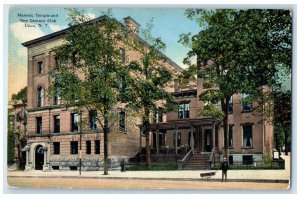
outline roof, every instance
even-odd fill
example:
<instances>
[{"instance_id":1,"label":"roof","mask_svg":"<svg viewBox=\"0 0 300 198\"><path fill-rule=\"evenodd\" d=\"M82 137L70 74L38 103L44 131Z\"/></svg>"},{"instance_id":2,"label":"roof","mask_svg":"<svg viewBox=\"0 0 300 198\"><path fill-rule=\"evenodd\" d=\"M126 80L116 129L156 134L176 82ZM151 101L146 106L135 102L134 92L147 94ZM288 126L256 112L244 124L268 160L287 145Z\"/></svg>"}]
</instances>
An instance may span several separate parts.
<instances>
[{"instance_id":1,"label":"roof","mask_svg":"<svg viewBox=\"0 0 300 198\"><path fill-rule=\"evenodd\" d=\"M212 126L213 124L220 125L221 125L221 120L211 117L203 117L201 118L180 119L174 120L169 120L166 122L162 122L150 124L150 129L151 131L162 130L167 130L184 129L188 129L192 127L201 126ZM140 127L142 127L142 125L137 125Z\"/></svg>"},{"instance_id":2,"label":"roof","mask_svg":"<svg viewBox=\"0 0 300 198\"><path fill-rule=\"evenodd\" d=\"M49 40L49 39L58 37L63 36L69 29L70 31L70 27L67 28L53 33L34 39L23 43L21 44L26 47L30 47L30 46L40 42ZM183 69L172 60L163 53L161 52L163 56L167 59L168 63L169 63L176 69L182 71ZM99 22L109 18L107 15L104 15L88 21L83 23L86 24L95 22ZM140 37L141 36L136 35L138 40L144 43L145 45L150 46L147 42ZM129 19L133 21L138 25L140 24L136 22L136 21L129 16L128 16L123 19ZM121 25L121 26L126 27L126 26L115 19L114 19L115 21Z\"/></svg>"}]
</instances>

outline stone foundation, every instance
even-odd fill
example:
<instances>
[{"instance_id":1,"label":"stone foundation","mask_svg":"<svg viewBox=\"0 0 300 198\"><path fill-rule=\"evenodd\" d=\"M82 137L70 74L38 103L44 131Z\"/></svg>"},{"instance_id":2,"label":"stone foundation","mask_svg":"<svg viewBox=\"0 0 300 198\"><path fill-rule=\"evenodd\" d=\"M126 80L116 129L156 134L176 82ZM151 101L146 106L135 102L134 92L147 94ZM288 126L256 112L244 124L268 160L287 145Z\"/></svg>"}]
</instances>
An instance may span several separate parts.
<instances>
[{"instance_id":1,"label":"stone foundation","mask_svg":"<svg viewBox=\"0 0 300 198\"><path fill-rule=\"evenodd\" d=\"M77 166L77 170L79 170L79 158L77 157L56 157L54 158L50 158L50 162L49 166L51 171L61 170L66 171L71 170L72 168L76 170L75 166L76 168ZM103 157L99 158L82 158L81 165L81 170L84 171L99 171L104 169L104 161ZM125 158L117 157L109 157L108 159L109 165L109 169L112 170L120 169L120 167L121 161Z\"/></svg>"}]
</instances>

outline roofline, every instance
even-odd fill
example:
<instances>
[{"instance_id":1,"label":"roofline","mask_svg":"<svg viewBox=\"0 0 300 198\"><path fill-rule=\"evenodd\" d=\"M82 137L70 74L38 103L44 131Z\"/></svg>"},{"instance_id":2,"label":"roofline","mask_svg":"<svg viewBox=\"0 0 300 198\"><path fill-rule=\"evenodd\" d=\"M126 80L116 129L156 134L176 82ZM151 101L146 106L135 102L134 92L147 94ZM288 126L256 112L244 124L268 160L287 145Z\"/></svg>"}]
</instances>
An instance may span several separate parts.
<instances>
[{"instance_id":1,"label":"roofline","mask_svg":"<svg viewBox=\"0 0 300 198\"><path fill-rule=\"evenodd\" d=\"M23 46L28 47L31 45L36 43L39 42L60 36L64 34L69 30L71 29L71 27L67 27L69 28L66 28L62 30L55 32L49 34L32 40L27 41L22 43ZM106 15L104 15L99 17L98 17L94 19L84 22L84 24L87 23L85 24L101 21L108 18Z\"/></svg>"},{"instance_id":2,"label":"roofline","mask_svg":"<svg viewBox=\"0 0 300 198\"><path fill-rule=\"evenodd\" d=\"M34 44L40 42L53 38L61 36L71 29L71 27L68 27L68 28L52 33L35 39L24 42L21 44L25 47L29 47L29 46ZM184 69L177 64L171 59L162 52L160 52L174 68L180 71L184 71L182 70ZM102 15L104 16L101 16L83 23L84 24L86 24L100 21L110 18L106 15ZM136 34L135 34L137 39L139 40L148 46L150 46L150 44L148 43L138 35ZM124 27L126 27L126 26L114 18L113 18L115 21ZM136 21L129 16L124 18L130 18L136 22L137 23Z\"/></svg>"}]
</instances>

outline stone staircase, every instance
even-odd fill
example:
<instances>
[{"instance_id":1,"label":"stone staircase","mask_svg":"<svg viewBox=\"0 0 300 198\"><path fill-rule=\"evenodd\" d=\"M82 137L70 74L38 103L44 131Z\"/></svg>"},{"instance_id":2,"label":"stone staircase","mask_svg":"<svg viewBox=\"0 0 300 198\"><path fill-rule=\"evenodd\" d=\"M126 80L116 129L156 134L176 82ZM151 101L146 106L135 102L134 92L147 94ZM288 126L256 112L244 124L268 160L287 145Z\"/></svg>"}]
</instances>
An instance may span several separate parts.
<instances>
[{"instance_id":1,"label":"stone staircase","mask_svg":"<svg viewBox=\"0 0 300 198\"><path fill-rule=\"evenodd\" d=\"M207 170L207 161L208 161L210 157L210 153L203 153L201 154L195 151L194 154L191 154L190 158L187 160L182 169L185 170Z\"/></svg>"}]
</instances>

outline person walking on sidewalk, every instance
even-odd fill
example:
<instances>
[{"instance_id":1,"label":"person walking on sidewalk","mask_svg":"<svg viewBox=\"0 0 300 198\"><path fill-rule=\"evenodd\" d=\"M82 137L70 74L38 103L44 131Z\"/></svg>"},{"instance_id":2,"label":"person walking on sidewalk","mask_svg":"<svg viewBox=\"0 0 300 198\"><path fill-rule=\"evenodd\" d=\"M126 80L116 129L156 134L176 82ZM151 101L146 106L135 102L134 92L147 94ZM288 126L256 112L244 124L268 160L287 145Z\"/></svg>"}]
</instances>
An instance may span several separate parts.
<instances>
[{"instance_id":1,"label":"person walking on sidewalk","mask_svg":"<svg viewBox=\"0 0 300 198\"><path fill-rule=\"evenodd\" d=\"M227 180L227 171L229 168L229 166L226 158L225 157L222 163L221 162L221 167L220 167L222 171L222 183L224 179L225 176L225 183Z\"/></svg>"}]
</instances>

